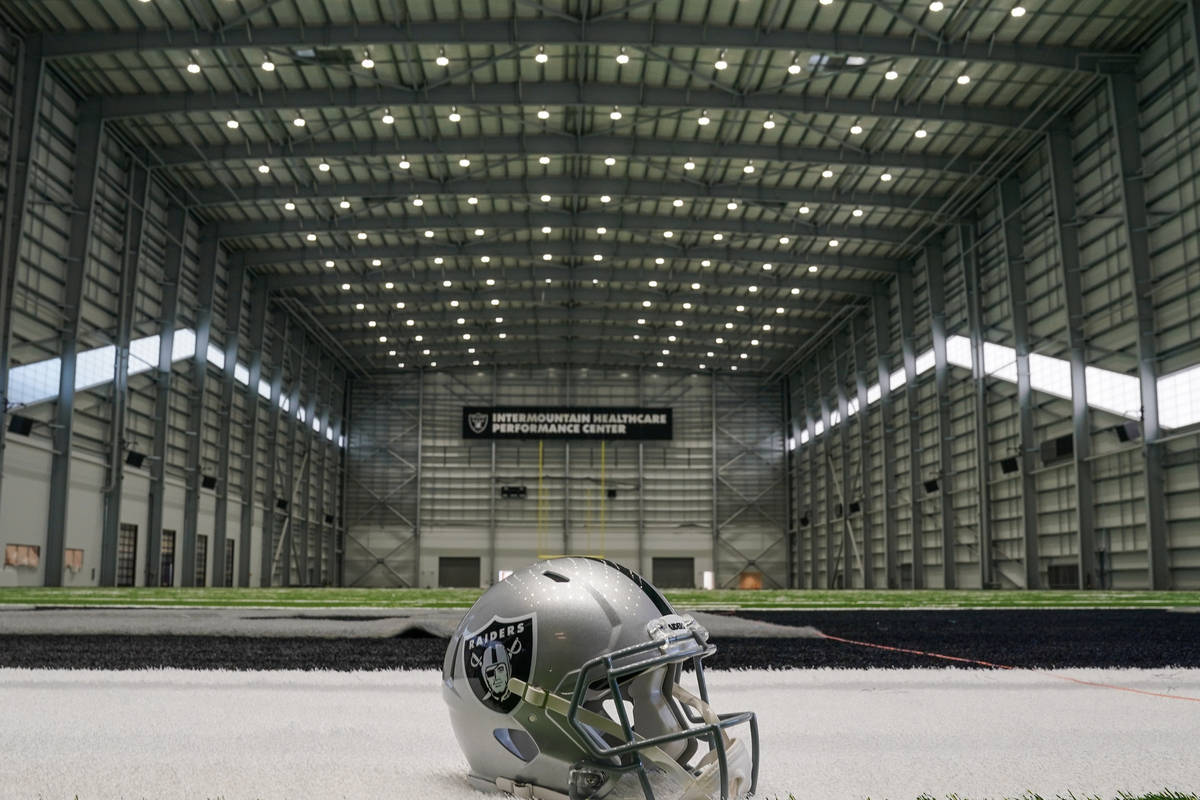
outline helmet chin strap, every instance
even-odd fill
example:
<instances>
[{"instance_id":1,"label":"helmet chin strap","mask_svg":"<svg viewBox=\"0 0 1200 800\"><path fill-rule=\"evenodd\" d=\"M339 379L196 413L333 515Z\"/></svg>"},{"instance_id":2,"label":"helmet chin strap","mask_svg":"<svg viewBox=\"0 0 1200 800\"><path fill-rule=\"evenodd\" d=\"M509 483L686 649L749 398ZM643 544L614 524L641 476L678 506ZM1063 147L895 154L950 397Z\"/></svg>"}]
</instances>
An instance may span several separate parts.
<instances>
[{"instance_id":1,"label":"helmet chin strap","mask_svg":"<svg viewBox=\"0 0 1200 800\"><path fill-rule=\"evenodd\" d=\"M692 773L656 745L638 749L639 754L666 774L667 782L683 789L679 794L657 800L705 800L716 796L720 789L719 753L714 747L701 760ZM740 798L749 787L752 758L742 739L731 738L723 728L718 728L725 748L730 798ZM508 689L528 703L566 719L571 706L570 700L513 677L509 679ZM567 800L567 795L532 784L520 784L504 778L497 778L495 782L498 788L525 800ZM575 710L576 719L583 724L619 740L625 737L624 728L609 718L581 707ZM698 711L707 724L718 725L721 721L711 706L679 685L673 684L672 693L678 701ZM635 741L640 738L634 733Z\"/></svg>"}]
</instances>

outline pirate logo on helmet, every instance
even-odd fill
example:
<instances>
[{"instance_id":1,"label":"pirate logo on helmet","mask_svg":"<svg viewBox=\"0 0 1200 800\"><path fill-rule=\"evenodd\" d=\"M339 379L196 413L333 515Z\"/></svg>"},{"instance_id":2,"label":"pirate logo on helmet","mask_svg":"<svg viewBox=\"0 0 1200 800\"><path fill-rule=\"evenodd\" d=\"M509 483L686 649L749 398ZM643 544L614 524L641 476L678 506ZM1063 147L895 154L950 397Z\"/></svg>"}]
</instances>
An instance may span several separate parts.
<instances>
[{"instance_id":1,"label":"pirate logo on helmet","mask_svg":"<svg viewBox=\"0 0 1200 800\"><path fill-rule=\"evenodd\" d=\"M520 698L509 691L508 684L512 676L528 682L532 668L534 634L536 619L535 614L515 619L494 618L486 625L477 631L465 633L462 639L462 655L465 674L474 694L484 705L497 712L506 713L516 706Z\"/></svg>"}]
</instances>

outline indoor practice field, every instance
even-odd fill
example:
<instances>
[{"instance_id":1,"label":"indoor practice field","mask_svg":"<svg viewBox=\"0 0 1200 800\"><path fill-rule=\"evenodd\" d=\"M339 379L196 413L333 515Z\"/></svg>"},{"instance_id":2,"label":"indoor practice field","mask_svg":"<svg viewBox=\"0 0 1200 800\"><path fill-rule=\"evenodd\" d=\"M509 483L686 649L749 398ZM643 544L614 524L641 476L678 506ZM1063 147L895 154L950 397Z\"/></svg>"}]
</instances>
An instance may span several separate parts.
<instances>
[{"instance_id":1,"label":"indoor practice field","mask_svg":"<svg viewBox=\"0 0 1200 800\"><path fill-rule=\"evenodd\" d=\"M481 797L461 779L466 767L444 715L438 667L464 601L451 592L420 592L459 608L416 608L394 600L386 607L353 607L339 603L362 595L334 590L249 592L261 604L250 608L225 605L138 608L134 593L106 592L126 608L58 604L11 604L0 607L0 704L10 721L0 733L0 749L15 756L0 764L0 797L289 798ZM1200 735L1200 614L1193 608L955 608L947 596L939 609L733 611L727 608L695 612L713 631L719 654L710 659L710 688L720 710L757 710L762 734L761 798L914 798L923 795L971 798L1144 795L1165 790L1187 794L1200 787L1194 743ZM1000 669L919 654L934 653L1021 669ZM870 598L847 591L844 605ZM308 606L319 595L331 599L323 608ZM52 599L35 589L28 600Z\"/></svg>"}]
</instances>

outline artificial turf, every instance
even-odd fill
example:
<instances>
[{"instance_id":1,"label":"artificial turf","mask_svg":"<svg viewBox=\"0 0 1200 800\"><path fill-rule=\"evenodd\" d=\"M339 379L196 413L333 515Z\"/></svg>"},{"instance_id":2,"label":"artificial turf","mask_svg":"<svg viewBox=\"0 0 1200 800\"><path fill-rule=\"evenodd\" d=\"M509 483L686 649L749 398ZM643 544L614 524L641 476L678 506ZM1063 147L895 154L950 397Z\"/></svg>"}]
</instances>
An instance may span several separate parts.
<instances>
[{"instance_id":1,"label":"artificial turf","mask_svg":"<svg viewBox=\"0 0 1200 800\"><path fill-rule=\"evenodd\" d=\"M852 590L666 590L667 597L679 608L834 609L995 608L1141 608L1200 607L1200 592L1104 591ZM290 588L210 588L0 587L0 605L77 606L129 605L134 606L297 607L467 608L480 596L482 589Z\"/></svg>"}]
</instances>

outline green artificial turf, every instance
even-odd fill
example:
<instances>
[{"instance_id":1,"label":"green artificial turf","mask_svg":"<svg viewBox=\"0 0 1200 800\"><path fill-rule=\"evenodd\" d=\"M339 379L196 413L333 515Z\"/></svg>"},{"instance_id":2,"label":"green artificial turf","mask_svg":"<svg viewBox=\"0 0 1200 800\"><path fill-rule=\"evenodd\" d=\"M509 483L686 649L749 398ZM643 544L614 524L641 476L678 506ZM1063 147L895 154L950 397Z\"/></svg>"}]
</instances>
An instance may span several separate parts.
<instances>
[{"instance_id":1,"label":"green artificial turf","mask_svg":"<svg viewBox=\"0 0 1200 800\"><path fill-rule=\"evenodd\" d=\"M724 590L667 590L667 597L679 608L839 609L974 608L1060 608L1083 607L1129 608L1200 607L1200 592L1098 591L854 590L772 590L750 591ZM243 606L298 607L468 608L482 592L475 589L259 588L66 588L10 587L0 589L0 604L33 605L134 605L239 607Z\"/></svg>"}]
</instances>

